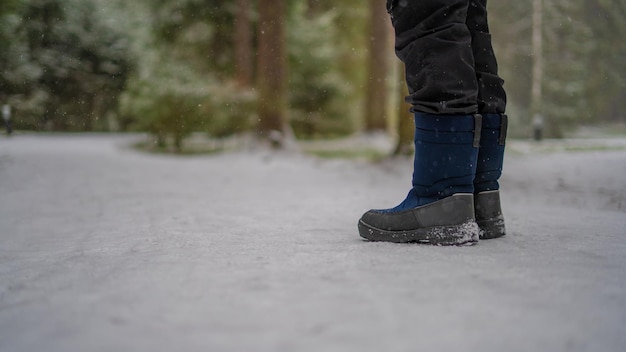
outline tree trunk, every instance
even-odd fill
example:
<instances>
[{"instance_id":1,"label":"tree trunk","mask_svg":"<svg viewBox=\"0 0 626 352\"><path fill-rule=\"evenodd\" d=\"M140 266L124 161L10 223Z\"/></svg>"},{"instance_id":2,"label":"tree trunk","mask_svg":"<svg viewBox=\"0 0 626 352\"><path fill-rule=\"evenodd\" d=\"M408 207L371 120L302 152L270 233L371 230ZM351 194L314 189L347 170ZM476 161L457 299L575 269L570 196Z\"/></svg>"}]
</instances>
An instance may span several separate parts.
<instances>
[{"instance_id":1,"label":"tree trunk","mask_svg":"<svg viewBox=\"0 0 626 352\"><path fill-rule=\"evenodd\" d=\"M281 147L287 120L287 65L285 31L285 0L259 0L259 14L257 72L258 114L259 120L258 130L261 138L271 141L274 146Z\"/></svg>"},{"instance_id":2,"label":"tree trunk","mask_svg":"<svg viewBox=\"0 0 626 352\"><path fill-rule=\"evenodd\" d=\"M542 102L541 104L542 96L543 66L543 40L542 19L543 15L542 8L542 0L533 0L532 33L532 55L533 59L532 64L531 107L531 115L533 119L532 124L535 131L535 136L537 136L537 129L542 130L544 122L542 117Z\"/></svg>"},{"instance_id":3,"label":"tree trunk","mask_svg":"<svg viewBox=\"0 0 626 352\"><path fill-rule=\"evenodd\" d=\"M405 71L402 63L400 63L400 69L398 69L398 75L399 83L401 86L400 93L400 97L398 105L398 124L397 129L398 137L395 150L394 148L393 155L410 155L413 150L413 143L415 127L413 120L413 115L410 111L410 104L405 102L405 98L409 93L405 78Z\"/></svg>"},{"instance_id":4,"label":"tree trunk","mask_svg":"<svg viewBox=\"0 0 626 352\"><path fill-rule=\"evenodd\" d=\"M535 109L534 113L538 112L542 93L542 86L541 84L543 72L542 57L543 53L542 26L542 0L533 0L532 44L533 63L532 76L532 86L531 95L532 101L531 106Z\"/></svg>"},{"instance_id":5,"label":"tree trunk","mask_svg":"<svg viewBox=\"0 0 626 352\"><path fill-rule=\"evenodd\" d=\"M369 0L369 4L370 20L369 24L370 28L368 48L369 49L368 58L366 89L365 116L365 131L368 132L386 129L386 118L385 120L387 97L387 82L389 49L389 18L386 10L386 0Z\"/></svg>"},{"instance_id":6,"label":"tree trunk","mask_svg":"<svg viewBox=\"0 0 626 352\"><path fill-rule=\"evenodd\" d=\"M236 0L236 9L234 29L235 59L236 81L239 87L250 87L252 83L253 69L252 52L253 54L252 39L252 26L250 16L251 0Z\"/></svg>"}]
</instances>

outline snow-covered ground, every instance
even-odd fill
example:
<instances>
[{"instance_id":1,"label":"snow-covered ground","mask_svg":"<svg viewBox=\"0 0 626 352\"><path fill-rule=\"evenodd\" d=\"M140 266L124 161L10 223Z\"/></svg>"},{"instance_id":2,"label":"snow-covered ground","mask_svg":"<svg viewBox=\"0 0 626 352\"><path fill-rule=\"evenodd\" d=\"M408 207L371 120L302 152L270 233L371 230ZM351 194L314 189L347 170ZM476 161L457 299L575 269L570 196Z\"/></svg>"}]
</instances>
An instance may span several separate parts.
<instances>
[{"instance_id":1,"label":"snow-covered ground","mask_svg":"<svg viewBox=\"0 0 626 352\"><path fill-rule=\"evenodd\" d=\"M393 206L403 198L410 184L411 164L409 158L377 162L318 159L300 154L241 151L209 156L180 157L141 154L127 147L134 137L103 135L19 135L12 138L0 137L0 351L484 351L625 351L626 342L626 140L594 141L608 147L584 146L580 152L561 148L565 142L547 142L538 147L530 142L510 141L502 184L502 193L508 236L469 247L441 247L364 242L358 237L356 222L368 208Z\"/></svg>"}]
</instances>

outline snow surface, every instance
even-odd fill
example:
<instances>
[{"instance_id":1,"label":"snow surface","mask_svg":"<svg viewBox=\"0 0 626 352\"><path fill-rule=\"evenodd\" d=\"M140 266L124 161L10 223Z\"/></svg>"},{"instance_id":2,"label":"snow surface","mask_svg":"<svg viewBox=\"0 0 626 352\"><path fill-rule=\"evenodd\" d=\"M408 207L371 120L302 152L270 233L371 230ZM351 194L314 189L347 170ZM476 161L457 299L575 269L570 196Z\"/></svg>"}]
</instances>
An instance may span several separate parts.
<instances>
[{"instance_id":1,"label":"snow surface","mask_svg":"<svg viewBox=\"0 0 626 352\"><path fill-rule=\"evenodd\" d=\"M18 135L11 138L0 137L0 351L498 351L626 351L626 149L573 151L537 149L531 142L510 141L502 184L502 195L508 236L465 248L363 242L358 236L356 222L366 209L397 205L409 189L412 161L403 158L373 163L363 161L323 160L299 154L244 151L208 156L180 157L141 154L127 147L137 136L85 135ZM625 140L611 140L624 147Z\"/></svg>"}]
</instances>

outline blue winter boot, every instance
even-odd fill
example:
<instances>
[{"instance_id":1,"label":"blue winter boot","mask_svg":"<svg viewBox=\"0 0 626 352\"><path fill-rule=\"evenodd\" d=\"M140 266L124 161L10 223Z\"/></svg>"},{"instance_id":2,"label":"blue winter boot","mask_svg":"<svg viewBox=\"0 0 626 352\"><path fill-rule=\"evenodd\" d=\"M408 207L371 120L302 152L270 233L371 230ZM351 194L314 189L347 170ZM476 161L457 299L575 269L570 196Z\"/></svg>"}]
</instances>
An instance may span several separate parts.
<instances>
[{"instance_id":1,"label":"blue winter boot","mask_svg":"<svg viewBox=\"0 0 626 352\"><path fill-rule=\"evenodd\" d=\"M507 116L503 114L484 114L481 134L480 145L476 175L474 182L475 217L481 231L480 236L481 239L489 239L504 236L506 232L500 202L499 185L498 181L502 173L504 151L508 121Z\"/></svg>"},{"instance_id":2,"label":"blue winter boot","mask_svg":"<svg viewBox=\"0 0 626 352\"><path fill-rule=\"evenodd\" d=\"M361 237L374 241L401 242L421 242L441 245L462 244L479 241L479 230L475 220L473 183L475 176L482 120L480 115L438 115L422 113L415 113L415 150L412 188L403 202L394 208L367 211L360 220L358 226Z\"/></svg>"}]
</instances>

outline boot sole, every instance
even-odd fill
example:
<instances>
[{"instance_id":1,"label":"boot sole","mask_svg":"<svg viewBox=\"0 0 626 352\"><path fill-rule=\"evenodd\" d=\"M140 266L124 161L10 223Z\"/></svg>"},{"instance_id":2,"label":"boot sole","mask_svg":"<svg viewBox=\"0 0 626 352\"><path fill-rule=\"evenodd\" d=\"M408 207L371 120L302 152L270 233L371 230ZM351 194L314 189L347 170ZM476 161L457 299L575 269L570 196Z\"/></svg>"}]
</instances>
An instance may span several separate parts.
<instances>
[{"instance_id":1,"label":"boot sole","mask_svg":"<svg viewBox=\"0 0 626 352\"><path fill-rule=\"evenodd\" d=\"M378 241L398 243L422 243L442 246L445 245L471 245L477 243L479 239L479 228L476 222L472 221L457 225L445 226L437 226L412 230L396 231L389 231L373 227L360 220L358 226L360 236L370 241Z\"/></svg>"}]
</instances>

